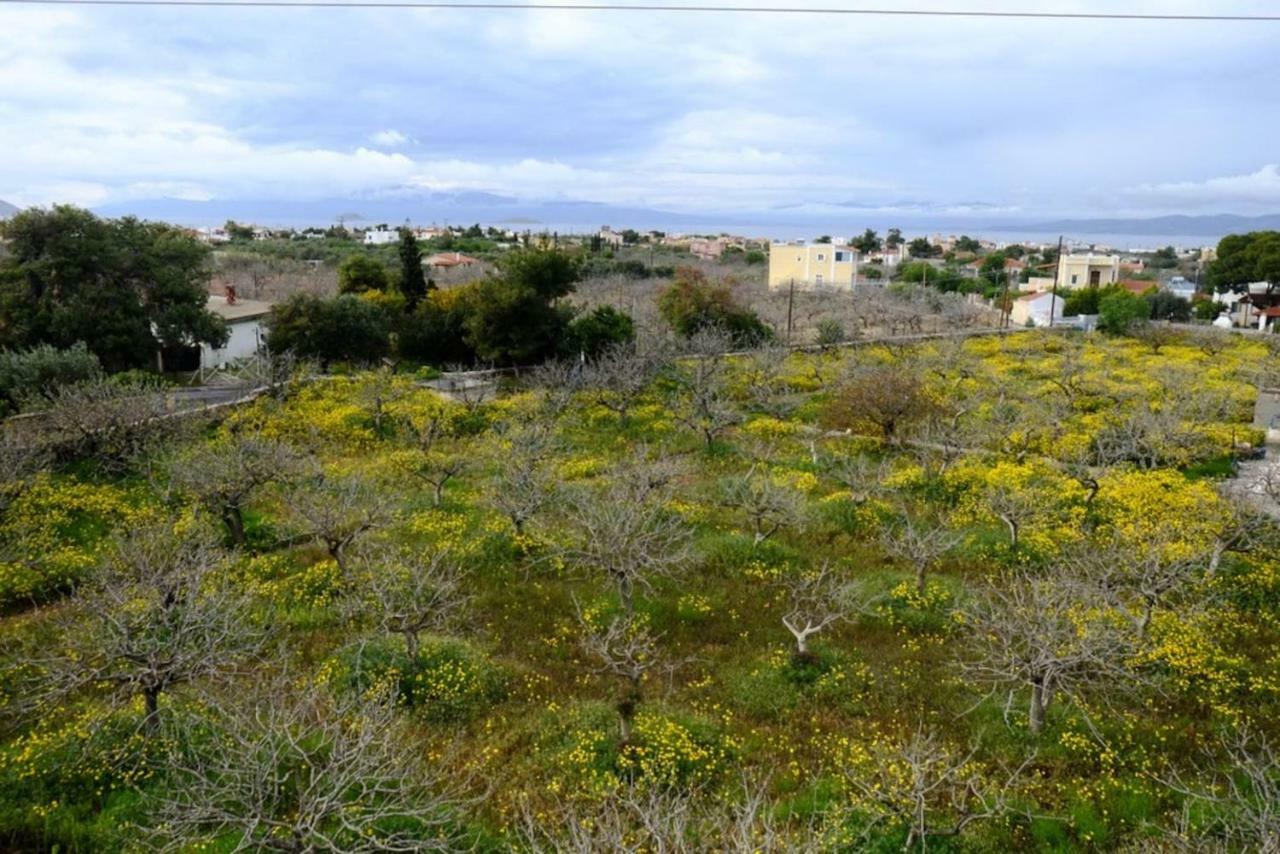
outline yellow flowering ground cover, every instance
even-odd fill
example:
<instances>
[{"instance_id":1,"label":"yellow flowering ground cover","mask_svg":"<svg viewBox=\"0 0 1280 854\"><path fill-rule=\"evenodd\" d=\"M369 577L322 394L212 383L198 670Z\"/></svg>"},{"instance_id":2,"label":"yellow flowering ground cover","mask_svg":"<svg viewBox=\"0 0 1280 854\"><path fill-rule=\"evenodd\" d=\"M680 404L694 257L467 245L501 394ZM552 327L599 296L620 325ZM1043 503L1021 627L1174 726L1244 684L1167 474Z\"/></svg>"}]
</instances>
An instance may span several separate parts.
<instances>
[{"instance_id":1,"label":"yellow flowering ground cover","mask_svg":"<svg viewBox=\"0 0 1280 854\"><path fill-rule=\"evenodd\" d=\"M281 399L265 397L236 411L199 443L252 435L300 449L305 474L249 489L242 508L248 543L205 579L249 597L247 616L271 641L223 675L204 675L161 694L160 716L201 715L207 688L223 696L280 673L340 696L393 696L421 755L443 765L473 799L462 821L480 851L519 848L529 815L546 825L604 821L603 805L619 797L691 798L729 814L743 803L743 780L763 790L781 837L822 850L1056 851L1159 850L1161 830L1190 815L1181 832L1236 851L1222 827L1233 805L1190 797L1194 782L1230 768L1223 739L1246 730L1280 740L1280 567L1274 520L1246 513L1218 488L1234 457L1260 438L1251 425L1255 370L1276 357L1263 341L1236 339L1211 354L1188 340L1152 350L1139 341L1041 332L790 355L774 364L744 356L725 360L726 384L710 405L734 410L713 442L688 427L677 362L637 399L622 422L583 390L557 411L544 391L515 380L488 401L447 401L409 377L376 371L303 384ZM31 476L0 514L0 633L11 675L0 694L8 711L0 754L0 848L136 849L178 743L147 735L140 705L112 706L106 684L83 685L36 711L24 694L63 647L62 596L98 571L117 538L175 510L217 529L224 521L165 488L164 456L116 481L83 478L71 467ZM920 397L885 439L830 428L829 408L848 377L887 367L919 378ZM393 558L403 588L419 573L444 573L446 619L425 621L410 647L374 582ZM1000 598L1056 581L1083 585L1057 612L1008 615ZM297 494L358 479L362 505L336 522ZM1060 668L1039 729L1031 731L1031 660L1054 659ZM1097 662L1065 660L1096 638L1105 651ZM689 834L693 850L717 850L705 826ZM351 534L335 547L320 534L327 523ZM924 806L911 800L922 780L938 781ZM794 626L821 624L799 652ZM437 502L429 478L448 468ZM747 478L755 487L732 494L725 485Z\"/></svg>"}]
</instances>

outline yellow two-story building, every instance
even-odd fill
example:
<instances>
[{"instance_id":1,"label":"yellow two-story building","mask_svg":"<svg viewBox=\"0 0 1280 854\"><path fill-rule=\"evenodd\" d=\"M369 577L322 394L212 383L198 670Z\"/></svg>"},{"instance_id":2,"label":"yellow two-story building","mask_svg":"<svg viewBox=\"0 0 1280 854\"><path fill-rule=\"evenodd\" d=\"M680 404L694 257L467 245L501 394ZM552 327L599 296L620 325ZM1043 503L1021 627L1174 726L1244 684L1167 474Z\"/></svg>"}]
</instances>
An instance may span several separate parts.
<instances>
[{"instance_id":1,"label":"yellow two-story building","mask_svg":"<svg viewBox=\"0 0 1280 854\"><path fill-rule=\"evenodd\" d=\"M1104 287L1115 284L1120 281L1121 271L1121 260L1119 255L1089 254L1063 254L1059 259L1057 274L1057 284L1059 288L1068 290L1089 287Z\"/></svg>"},{"instance_id":2,"label":"yellow two-story building","mask_svg":"<svg viewBox=\"0 0 1280 854\"><path fill-rule=\"evenodd\" d=\"M770 245L768 284L770 288L787 288L793 284L797 287L816 288L823 287L850 288L857 284L858 270L858 253L850 246L829 243L775 242Z\"/></svg>"}]
</instances>

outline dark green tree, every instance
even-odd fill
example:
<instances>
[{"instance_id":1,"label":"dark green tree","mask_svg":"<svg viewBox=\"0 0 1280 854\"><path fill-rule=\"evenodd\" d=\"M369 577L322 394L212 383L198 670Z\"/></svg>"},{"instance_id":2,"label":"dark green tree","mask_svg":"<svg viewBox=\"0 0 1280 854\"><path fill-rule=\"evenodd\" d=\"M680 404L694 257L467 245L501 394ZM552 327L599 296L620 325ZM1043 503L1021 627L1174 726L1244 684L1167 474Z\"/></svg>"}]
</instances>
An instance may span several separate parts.
<instances>
[{"instance_id":1,"label":"dark green tree","mask_svg":"<svg viewBox=\"0 0 1280 854\"><path fill-rule=\"evenodd\" d=\"M978 253L981 249L981 245L978 240L967 235L963 235L955 242L955 248L957 252L968 253Z\"/></svg>"},{"instance_id":2,"label":"dark green tree","mask_svg":"<svg viewBox=\"0 0 1280 854\"><path fill-rule=\"evenodd\" d=\"M912 240L908 246L908 250L911 256L917 258L928 258L935 257L941 254L940 248L932 244L927 238L919 237Z\"/></svg>"},{"instance_id":3,"label":"dark green tree","mask_svg":"<svg viewBox=\"0 0 1280 854\"><path fill-rule=\"evenodd\" d=\"M482 361L503 365L525 365L540 362L558 352L569 322L570 311L560 309L550 300L544 298L531 288L503 277L491 277L475 284L473 293L469 294L464 339Z\"/></svg>"},{"instance_id":4,"label":"dark green tree","mask_svg":"<svg viewBox=\"0 0 1280 854\"><path fill-rule=\"evenodd\" d=\"M1114 334L1124 334L1130 332L1137 326L1146 322L1150 316L1150 306L1147 300L1126 290L1118 289L1101 298L1098 310L1099 315L1098 328L1102 331Z\"/></svg>"},{"instance_id":5,"label":"dark green tree","mask_svg":"<svg viewBox=\"0 0 1280 854\"><path fill-rule=\"evenodd\" d=\"M313 358L320 362L322 369L327 369L332 362L339 361L368 364L386 355L389 350L390 320L383 308L349 293L328 299L305 293L298 293L273 307L268 322L268 347L275 352L290 351L302 358Z\"/></svg>"},{"instance_id":6,"label":"dark green tree","mask_svg":"<svg viewBox=\"0 0 1280 854\"><path fill-rule=\"evenodd\" d=\"M853 239L851 243L858 251L864 254L868 254L876 251L881 248L882 243L875 230L867 228L862 236Z\"/></svg>"},{"instance_id":7,"label":"dark green tree","mask_svg":"<svg viewBox=\"0 0 1280 854\"><path fill-rule=\"evenodd\" d=\"M207 310L208 249L183 231L167 225L128 218L105 220L73 206L56 206L50 210L32 209L17 214L2 226L9 253L0 261L0 347L21 348L47 344L63 349L82 341L108 371L154 367L158 350L202 344L221 345L227 338L226 324Z\"/></svg>"},{"instance_id":8,"label":"dark green tree","mask_svg":"<svg viewBox=\"0 0 1280 854\"><path fill-rule=\"evenodd\" d=\"M552 248L534 248L512 252L504 256L499 265L502 278L513 286L528 289L540 298L547 301L558 299L572 293L581 273L581 259L575 254Z\"/></svg>"},{"instance_id":9,"label":"dark green tree","mask_svg":"<svg viewBox=\"0 0 1280 854\"><path fill-rule=\"evenodd\" d=\"M634 322L630 315L608 306L599 306L591 311L579 316L570 323L565 341L566 355L574 356L582 354L589 358L596 356L611 348L633 341L635 336Z\"/></svg>"},{"instance_id":10,"label":"dark green tree","mask_svg":"<svg viewBox=\"0 0 1280 854\"><path fill-rule=\"evenodd\" d=\"M422 265L422 255L414 234L409 229L405 228L400 231L400 242L398 252L401 264L401 273L398 283L398 287L405 301L406 311L412 313L426 295L428 287Z\"/></svg>"},{"instance_id":11,"label":"dark green tree","mask_svg":"<svg viewBox=\"0 0 1280 854\"><path fill-rule=\"evenodd\" d=\"M382 263L364 251L358 251L343 258L338 267L338 289L341 294L354 294L372 290L385 291L389 284L388 272Z\"/></svg>"},{"instance_id":12,"label":"dark green tree","mask_svg":"<svg viewBox=\"0 0 1280 854\"><path fill-rule=\"evenodd\" d=\"M1280 284L1280 231L1262 231L1239 235L1228 235L1220 241L1217 252L1217 260L1210 265L1208 271L1208 283L1219 292L1233 291L1243 294L1252 282L1267 282L1269 293L1273 293Z\"/></svg>"},{"instance_id":13,"label":"dark green tree","mask_svg":"<svg viewBox=\"0 0 1280 854\"><path fill-rule=\"evenodd\" d=\"M905 242L900 228L890 228L885 239L885 246L893 250Z\"/></svg>"}]
</instances>

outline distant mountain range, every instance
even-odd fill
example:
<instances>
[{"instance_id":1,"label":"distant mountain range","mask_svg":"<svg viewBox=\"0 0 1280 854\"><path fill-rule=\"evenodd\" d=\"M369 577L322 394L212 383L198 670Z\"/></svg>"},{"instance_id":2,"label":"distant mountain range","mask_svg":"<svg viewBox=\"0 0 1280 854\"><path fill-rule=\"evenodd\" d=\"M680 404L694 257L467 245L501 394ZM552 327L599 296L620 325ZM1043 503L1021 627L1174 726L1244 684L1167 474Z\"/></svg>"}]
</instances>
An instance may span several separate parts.
<instances>
[{"instance_id":1,"label":"distant mountain range","mask_svg":"<svg viewBox=\"0 0 1280 854\"><path fill-rule=\"evenodd\" d=\"M6 219L19 212L20 209L16 206L0 199L0 220Z\"/></svg>"},{"instance_id":2,"label":"distant mountain range","mask_svg":"<svg viewBox=\"0 0 1280 854\"><path fill-rule=\"evenodd\" d=\"M163 198L105 204L94 209L102 216L130 215L196 227L221 225L228 219L271 227L324 227L341 221L353 227L401 223L467 225L474 223L534 231L587 232L604 225L689 233L731 232L756 236L795 238L827 233L859 233L868 226L881 230L896 226L915 234L936 232L1031 237L1049 241L1060 233L1078 239L1084 235L1129 242L1185 242L1208 245L1226 234L1280 228L1280 213L1255 216L1230 214L1038 220L1014 215L1001 221L994 212L982 212L987 203L972 202L968 214L933 212L918 208L888 212L870 205L793 205L752 212L676 212L641 206L614 205L569 199L527 200L486 192L436 193L361 198L343 197L297 200L190 200ZM13 206L0 205L0 215Z\"/></svg>"},{"instance_id":3,"label":"distant mountain range","mask_svg":"<svg viewBox=\"0 0 1280 854\"><path fill-rule=\"evenodd\" d=\"M991 226L995 230L1080 233L1085 234L1168 235L1204 236L1280 229L1280 214L1269 214L1257 216L1246 216L1231 214L1208 215L1173 215L1149 218L1083 219L1068 219L1046 222Z\"/></svg>"},{"instance_id":4,"label":"distant mountain range","mask_svg":"<svg viewBox=\"0 0 1280 854\"><path fill-rule=\"evenodd\" d=\"M675 225L698 222L707 219L676 213L574 200L527 201L484 192L462 192L360 199L330 198L307 200L203 200L157 199L106 204L93 209L100 215L111 217L129 215L193 226L219 226L229 219L265 226L291 227L328 226L341 220L350 226L360 227L384 223L395 225L408 221L416 224L507 225L516 230L595 228L605 224L642 228L657 227L659 222Z\"/></svg>"}]
</instances>

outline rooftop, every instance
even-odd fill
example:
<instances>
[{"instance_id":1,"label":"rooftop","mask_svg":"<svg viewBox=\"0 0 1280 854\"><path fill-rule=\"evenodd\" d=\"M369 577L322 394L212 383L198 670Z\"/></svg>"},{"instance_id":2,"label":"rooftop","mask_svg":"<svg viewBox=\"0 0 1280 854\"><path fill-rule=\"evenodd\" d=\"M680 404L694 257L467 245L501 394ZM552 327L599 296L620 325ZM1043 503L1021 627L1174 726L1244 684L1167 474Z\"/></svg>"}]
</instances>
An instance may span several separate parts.
<instances>
[{"instance_id":1,"label":"rooftop","mask_svg":"<svg viewBox=\"0 0 1280 854\"><path fill-rule=\"evenodd\" d=\"M257 318L269 314L272 306L269 302L237 298L234 303L228 304L226 297L217 295L209 295L207 302L207 310L232 323Z\"/></svg>"}]
</instances>

